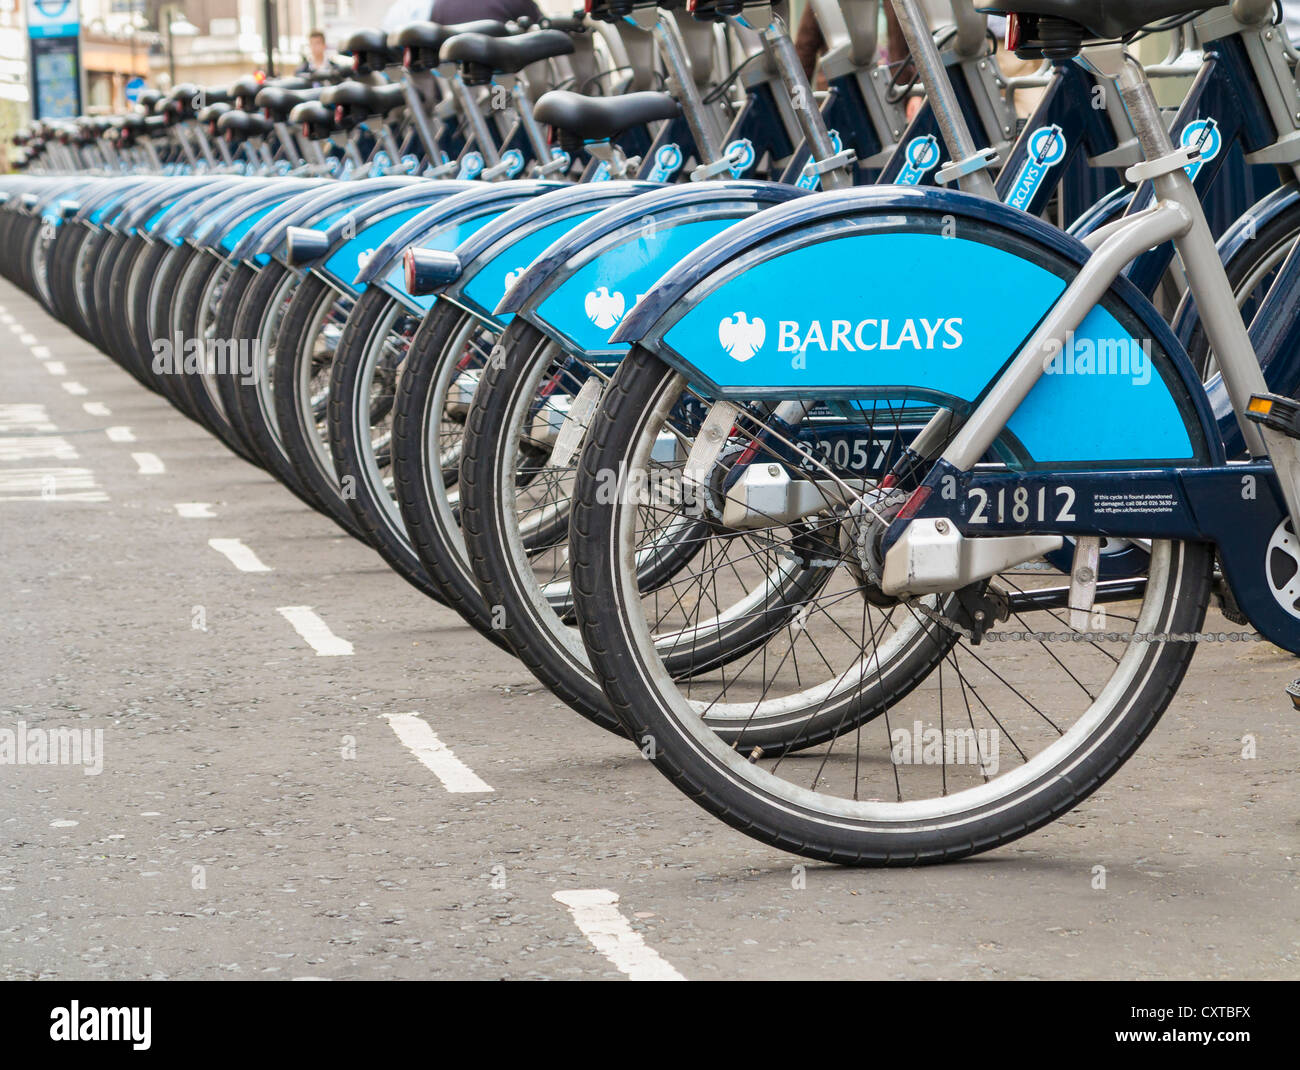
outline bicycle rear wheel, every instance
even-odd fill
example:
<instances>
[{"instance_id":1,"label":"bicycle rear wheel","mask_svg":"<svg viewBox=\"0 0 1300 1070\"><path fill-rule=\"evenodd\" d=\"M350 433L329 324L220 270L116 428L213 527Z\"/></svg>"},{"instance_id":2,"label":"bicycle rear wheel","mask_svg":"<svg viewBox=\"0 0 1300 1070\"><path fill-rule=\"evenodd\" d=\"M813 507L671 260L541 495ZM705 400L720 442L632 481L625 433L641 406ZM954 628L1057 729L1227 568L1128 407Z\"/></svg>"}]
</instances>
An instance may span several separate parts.
<instances>
[{"instance_id":1,"label":"bicycle rear wheel","mask_svg":"<svg viewBox=\"0 0 1300 1070\"><path fill-rule=\"evenodd\" d=\"M1212 587L1212 553L1206 545L1153 543L1147 580L1106 606L1109 631L1104 639L1072 632L1065 617L1059 580L1048 571L1011 571L972 592L985 605L998 608L1016 640L976 643L962 629L955 602L963 593L892 602L864 576L858 548L864 545L843 513L837 575L808 599L797 625L774 637L756 658L711 675L675 680L662 662L657 634L666 624L661 607L638 589L634 556L647 517L631 495L608 492L608 472L624 473L628 483L652 480L654 447L686 387L680 376L646 351L634 350L613 378L581 459L571 539L573 578L584 641L605 693L627 730L666 776L708 811L762 841L809 857L848 864L905 865L953 859L1009 842L1074 807L1111 776L1149 733L1172 698L1195 650L1193 643L1139 640L1144 636L1198 631ZM746 725L785 716L787 735L801 719L817 746L770 749L751 741ZM703 573L694 580L697 598L732 581L720 573ZM795 552L793 535L772 526L772 553ZM710 722L728 716L739 729L724 740Z\"/></svg>"}]
</instances>

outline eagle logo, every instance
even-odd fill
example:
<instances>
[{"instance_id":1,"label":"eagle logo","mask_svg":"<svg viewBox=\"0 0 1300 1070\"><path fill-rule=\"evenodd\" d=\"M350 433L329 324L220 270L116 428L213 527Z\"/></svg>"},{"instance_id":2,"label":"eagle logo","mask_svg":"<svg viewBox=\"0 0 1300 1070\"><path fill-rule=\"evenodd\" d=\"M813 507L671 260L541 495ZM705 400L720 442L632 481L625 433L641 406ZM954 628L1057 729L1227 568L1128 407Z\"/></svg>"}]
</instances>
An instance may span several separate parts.
<instances>
[{"instance_id":1,"label":"eagle logo","mask_svg":"<svg viewBox=\"0 0 1300 1070\"><path fill-rule=\"evenodd\" d=\"M584 306L587 315L594 325L603 329L613 328L623 317L625 309L625 300L622 294L616 291L612 295L606 287L601 287L586 295Z\"/></svg>"},{"instance_id":2,"label":"eagle logo","mask_svg":"<svg viewBox=\"0 0 1300 1070\"><path fill-rule=\"evenodd\" d=\"M722 319L718 329L718 337L722 346L730 356L742 363L752 359L764 344L766 336L766 327L764 321L760 318L749 319L744 312L736 312L733 316Z\"/></svg>"}]
</instances>

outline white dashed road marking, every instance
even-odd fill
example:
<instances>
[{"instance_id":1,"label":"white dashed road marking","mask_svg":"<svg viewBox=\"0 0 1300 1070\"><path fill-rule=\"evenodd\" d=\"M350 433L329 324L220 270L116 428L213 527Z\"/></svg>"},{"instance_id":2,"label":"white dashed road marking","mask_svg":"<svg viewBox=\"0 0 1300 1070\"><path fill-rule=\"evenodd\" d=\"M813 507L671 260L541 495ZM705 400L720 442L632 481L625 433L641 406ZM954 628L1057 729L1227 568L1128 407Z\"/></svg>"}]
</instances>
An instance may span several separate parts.
<instances>
[{"instance_id":1,"label":"white dashed road marking","mask_svg":"<svg viewBox=\"0 0 1300 1070\"><path fill-rule=\"evenodd\" d=\"M686 979L649 946L617 908L619 896L608 889L586 889L554 892L553 898L568 908L577 925L594 947L631 980L663 980L680 981Z\"/></svg>"},{"instance_id":2,"label":"white dashed road marking","mask_svg":"<svg viewBox=\"0 0 1300 1070\"><path fill-rule=\"evenodd\" d=\"M33 432L52 432L58 429L50 420L44 406L36 403L0 403L0 432L22 431Z\"/></svg>"},{"instance_id":3,"label":"white dashed road marking","mask_svg":"<svg viewBox=\"0 0 1300 1070\"><path fill-rule=\"evenodd\" d=\"M0 437L0 462L7 463L26 460L39 460L70 461L78 459L78 452L67 440L58 436L32 436Z\"/></svg>"},{"instance_id":4,"label":"white dashed road marking","mask_svg":"<svg viewBox=\"0 0 1300 1070\"><path fill-rule=\"evenodd\" d=\"M449 793L485 793L495 790L479 777L442 742L427 723L415 712L399 714L384 715L401 741L425 767L435 774Z\"/></svg>"},{"instance_id":5,"label":"white dashed road marking","mask_svg":"<svg viewBox=\"0 0 1300 1070\"><path fill-rule=\"evenodd\" d=\"M83 396L89 393L88 389L78 382L72 381L64 381L61 385L66 392L75 396Z\"/></svg>"},{"instance_id":6,"label":"white dashed road marking","mask_svg":"<svg viewBox=\"0 0 1300 1070\"><path fill-rule=\"evenodd\" d=\"M211 518L215 516L209 503L199 502L189 502L187 503L176 503L174 507L180 516L184 518Z\"/></svg>"},{"instance_id":7,"label":"white dashed road marking","mask_svg":"<svg viewBox=\"0 0 1300 1070\"><path fill-rule=\"evenodd\" d=\"M349 656L353 654L353 644L335 635L321 618L309 606L285 606L276 609L292 625L297 632L316 652L317 656Z\"/></svg>"},{"instance_id":8,"label":"white dashed road marking","mask_svg":"<svg viewBox=\"0 0 1300 1070\"><path fill-rule=\"evenodd\" d=\"M86 413L97 416L106 416L111 415L111 411L107 406L100 402L84 402L83 408Z\"/></svg>"},{"instance_id":9,"label":"white dashed road marking","mask_svg":"<svg viewBox=\"0 0 1300 1070\"><path fill-rule=\"evenodd\" d=\"M34 356L43 360L48 359L51 355L51 351L48 346L38 345L34 345L30 347Z\"/></svg>"},{"instance_id":10,"label":"white dashed road marking","mask_svg":"<svg viewBox=\"0 0 1300 1070\"><path fill-rule=\"evenodd\" d=\"M130 428L125 426L114 426L106 428L106 433L110 441L116 442L127 443L137 441Z\"/></svg>"},{"instance_id":11,"label":"white dashed road marking","mask_svg":"<svg viewBox=\"0 0 1300 1070\"><path fill-rule=\"evenodd\" d=\"M62 376L67 374L67 369L65 363L58 361L47 361L44 366L49 373L56 376Z\"/></svg>"},{"instance_id":12,"label":"white dashed road marking","mask_svg":"<svg viewBox=\"0 0 1300 1070\"><path fill-rule=\"evenodd\" d=\"M138 474L145 475L155 475L165 473L165 468L163 462L158 456L152 453L139 452L131 454L138 467Z\"/></svg>"},{"instance_id":13,"label":"white dashed road marking","mask_svg":"<svg viewBox=\"0 0 1300 1070\"><path fill-rule=\"evenodd\" d=\"M260 561L253 551L243 544L241 540L231 539L213 538L208 540L209 545L215 550L227 557L236 568L246 572L268 572L272 569Z\"/></svg>"},{"instance_id":14,"label":"white dashed road marking","mask_svg":"<svg viewBox=\"0 0 1300 1070\"><path fill-rule=\"evenodd\" d=\"M80 468L29 468L0 471L0 501L56 501L101 502L108 501L108 495L97 487L92 470Z\"/></svg>"}]
</instances>

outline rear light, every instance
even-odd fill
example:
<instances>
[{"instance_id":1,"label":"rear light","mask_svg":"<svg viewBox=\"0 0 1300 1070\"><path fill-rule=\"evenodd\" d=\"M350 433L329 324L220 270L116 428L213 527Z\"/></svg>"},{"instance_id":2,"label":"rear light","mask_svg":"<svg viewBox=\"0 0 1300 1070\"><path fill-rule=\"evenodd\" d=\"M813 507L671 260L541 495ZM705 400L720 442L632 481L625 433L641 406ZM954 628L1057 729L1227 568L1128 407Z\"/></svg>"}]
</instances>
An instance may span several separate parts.
<instances>
[{"instance_id":1,"label":"rear light","mask_svg":"<svg viewBox=\"0 0 1300 1070\"><path fill-rule=\"evenodd\" d=\"M337 105L334 110L334 120L336 124L342 124L344 120L345 110L342 105Z\"/></svg>"},{"instance_id":2,"label":"rear light","mask_svg":"<svg viewBox=\"0 0 1300 1070\"><path fill-rule=\"evenodd\" d=\"M311 138L311 130L310 125L306 122L301 123L302 137L309 139Z\"/></svg>"},{"instance_id":3,"label":"rear light","mask_svg":"<svg viewBox=\"0 0 1300 1070\"><path fill-rule=\"evenodd\" d=\"M1021 23L1021 16L1013 13L1008 15L1005 40L1005 46L1008 51L1015 52L1020 48L1023 38L1023 29Z\"/></svg>"},{"instance_id":4,"label":"rear light","mask_svg":"<svg viewBox=\"0 0 1300 1070\"><path fill-rule=\"evenodd\" d=\"M412 50L408 47L403 49L402 64L404 68L410 68L412 63Z\"/></svg>"},{"instance_id":5,"label":"rear light","mask_svg":"<svg viewBox=\"0 0 1300 1070\"><path fill-rule=\"evenodd\" d=\"M354 71L359 72L362 66L362 57L360 52L353 54L352 61L352 67Z\"/></svg>"},{"instance_id":6,"label":"rear light","mask_svg":"<svg viewBox=\"0 0 1300 1070\"><path fill-rule=\"evenodd\" d=\"M414 293L416 281L415 276L415 267L414 250L409 247L404 254L403 258L404 272L404 277L407 293Z\"/></svg>"},{"instance_id":7,"label":"rear light","mask_svg":"<svg viewBox=\"0 0 1300 1070\"><path fill-rule=\"evenodd\" d=\"M591 15L593 4L593 0L584 0L584 14Z\"/></svg>"},{"instance_id":8,"label":"rear light","mask_svg":"<svg viewBox=\"0 0 1300 1070\"><path fill-rule=\"evenodd\" d=\"M932 488L928 486L921 486L911 495L895 517L895 521L909 521L915 518L931 496Z\"/></svg>"}]
</instances>

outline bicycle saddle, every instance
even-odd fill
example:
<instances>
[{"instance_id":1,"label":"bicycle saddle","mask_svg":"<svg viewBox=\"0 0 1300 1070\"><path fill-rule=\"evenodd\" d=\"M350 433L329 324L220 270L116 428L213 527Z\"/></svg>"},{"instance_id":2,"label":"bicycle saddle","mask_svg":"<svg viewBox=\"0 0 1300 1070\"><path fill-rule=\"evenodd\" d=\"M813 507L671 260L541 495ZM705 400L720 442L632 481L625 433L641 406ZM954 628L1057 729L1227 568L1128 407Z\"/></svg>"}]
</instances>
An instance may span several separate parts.
<instances>
[{"instance_id":1,"label":"bicycle saddle","mask_svg":"<svg viewBox=\"0 0 1300 1070\"><path fill-rule=\"evenodd\" d=\"M318 100L310 100L295 106L289 114L289 120L298 125L303 135L310 140L322 140L329 137L334 131L333 111Z\"/></svg>"},{"instance_id":2,"label":"bicycle saddle","mask_svg":"<svg viewBox=\"0 0 1300 1070\"><path fill-rule=\"evenodd\" d=\"M473 33L494 37L502 37L509 33L508 27L502 22L491 20L480 20L466 23L447 25L431 22L417 22L404 26L388 37L390 46L403 49L403 66L416 71L433 69L439 64L442 46L452 37L467 33Z\"/></svg>"},{"instance_id":3,"label":"bicycle saddle","mask_svg":"<svg viewBox=\"0 0 1300 1070\"><path fill-rule=\"evenodd\" d=\"M234 109L231 109L217 119L217 131L229 142L236 143L251 137L262 136L270 132L273 124L259 115Z\"/></svg>"},{"instance_id":4,"label":"bicycle saddle","mask_svg":"<svg viewBox=\"0 0 1300 1070\"><path fill-rule=\"evenodd\" d=\"M630 128L652 121L672 118L680 115L680 105L670 94L648 91L608 97L587 96L567 90L553 90L541 95L534 109L535 119L588 141L607 140Z\"/></svg>"},{"instance_id":5,"label":"bicycle saddle","mask_svg":"<svg viewBox=\"0 0 1300 1070\"><path fill-rule=\"evenodd\" d=\"M289 89L277 86L269 86L262 89L255 98L255 104L267 118L277 121L284 121L297 105L305 101L319 98L324 89Z\"/></svg>"},{"instance_id":6,"label":"bicycle saddle","mask_svg":"<svg viewBox=\"0 0 1300 1070\"><path fill-rule=\"evenodd\" d=\"M264 85L254 77L249 76L242 78L231 84L228 90L229 96L235 107L246 110L252 109L257 95Z\"/></svg>"},{"instance_id":7,"label":"bicycle saddle","mask_svg":"<svg viewBox=\"0 0 1300 1070\"><path fill-rule=\"evenodd\" d=\"M340 51L344 54L351 55L353 59L353 71L359 74L367 74L377 71L381 71L387 66L398 63L401 58L400 51L390 47L388 35L379 29L364 29L356 32L347 39Z\"/></svg>"},{"instance_id":8,"label":"bicycle saddle","mask_svg":"<svg viewBox=\"0 0 1300 1070\"><path fill-rule=\"evenodd\" d=\"M230 104L222 102L208 105L200 110L195 118L206 127L209 134L218 134L217 123L221 116L232 110Z\"/></svg>"},{"instance_id":9,"label":"bicycle saddle","mask_svg":"<svg viewBox=\"0 0 1300 1070\"><path fill-rule=\"evenodd\" d=\"M325 88L319 98L322 104L333 108L335 125L343 129L351 129L371 116L384 114L406 103L402 86L398 84L377 87L373 87L357 81L347 81L334 86Z\"/></svg>"},{"instance_id":10,"label":"bicycle saddle","mask_svg":"<svg viewBox=\"0 0 1300 1070\"><path fill-rule=\"evenodd\" d=\"M146 112L151 112L160 99L161 100L163 95L160 90L150 89L140 93L137 99L136 103L139 108Z\"/></svg>"},{"instance_id":11,"label":"bicycle saddle","mask_svg":"<svg viewBox=\"0 0 1300 1070\"><path fill-rule=\"evenodd\" d=\"M1145 0L1141 3L1133 3L1128 0L1017 0L1003 4L978 4L978 10L1055 18L1081 26L1090 34L1099 39L1118 39L1156 22L1172 17L1190 14L1217 6L1225 6L1226 0L1215 2L1184 0Z\"/></svg>"},{"instance_id":12,"label":"bicycle saddle","mask_svg":"<svg viewBox=\"0 0 1300 1070\"><path fill-rule=\"evenodd\" d=\"M569 35L559 30L543 30L512 37L496 38L476 33L462 33L448 39L442 47L441 58L461 64L468 83L479 84L488 81L493 73L516 73L531 64L545 59L574 52L574 45Z\"/></svg>"}]
</instances>

